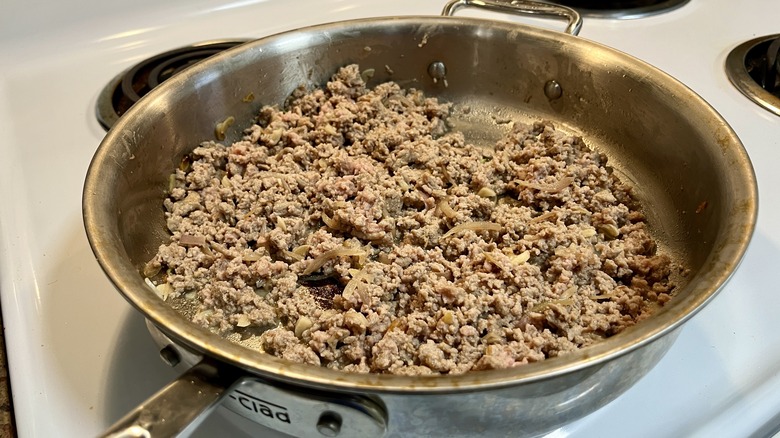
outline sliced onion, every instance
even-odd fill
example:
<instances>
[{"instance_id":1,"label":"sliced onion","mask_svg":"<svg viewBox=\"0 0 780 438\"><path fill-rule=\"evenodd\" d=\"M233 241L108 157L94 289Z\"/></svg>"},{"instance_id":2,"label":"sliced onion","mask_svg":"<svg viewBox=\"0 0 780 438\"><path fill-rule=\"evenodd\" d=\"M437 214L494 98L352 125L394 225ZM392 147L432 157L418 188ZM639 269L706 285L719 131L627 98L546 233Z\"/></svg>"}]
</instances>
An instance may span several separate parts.
<instances>
[{"instance_id":1,"label":"sliced onion","mask_svg":"<svg viewBox=\"0 0 780 438\"><path fill-rule=\"evenodd\" d=\"M594 236L598 233L597 232L594 228L590 227L587 227L582 230L581 235L585 238L589 238Z\"/></svg>"},{"instance_id":2,"label":"sliced onion","mask_svg":"<svg viewBox=\"0 0 780 438\"><path fill-rule=\"evenodd\" d=\"M552 305L559 305L564 306L573 305L574 301L570 299L561 299L555 300L545 301L537 304L530 309L530 312L539 312L546 309Z\"/></svg>"},{"instance_id":3,"label":"sliced onion","mask_svg":"<svg viewBox=\"0 0 780 438\"><path fill-rule=\"evenodd\" d=\"M353 296L356 292L359 285L359 278L352 278L345 286L341 294L346 300Z\"/></svg>"},{"instance_id":4,"label":"sliced onion","mask_svg":"<svg viewBox=\"0 0 780 438\"><path fill-rule=\"evenodd\" d=\"M403 317L392 319L388 327L384 333L388 333L397 328L403 328L404 322L402 319Z\"/></svg>"},{"instance_id":5,"label":"sliced onion","mask_svg":"<svg viewBox=\"0 0 780 438\"><path fill-rule=\"evenodd\" d=\"M178 243L185 246L206 246L206 240L204 236L195 236L188 234L182 234L182 235Z\"/></svg>"},{"instance_id":6,"label":"sliced onion","mask_svg":"<svg viewBox=\"0 0 780 438\"><path fill-rule=\"evenodd\" d=\"M349 272L352 278L345 286L342 295L344 298L349 299L353 294L357 293L363 302L367 302L367 295L361 288L363 280L372 281L373 279L372 275L363 270L350 269Z\"/></svg>"},{"instance_id":7,"label":"sliced onion","mask_svg":"<svg viewBox=\"0 0 780 438\"><path fill-rule=\"evenodd\" d=\"M513 264L518 264L518 265L526 263L530 258L530 251L527 250L515 256L510 259Z\"/></svg>"},{"instance_id":8,"label":"sliced onion","mask_svg":"<svg viewBox=\"0 0 780 438\"><path fill-rule=\"evenodd\" d=\"M304 259L304 256L300 254L291 251L283 250L282 253L286 256L296 261L300 261Z\"/></svg>"},{"instance_id":9,"label":"sliced onion","mask_svg":"<svg viewBox=\"0 0 780 438\"><path fill-rule=\"evenodd\" d=\"M307 316L301 316L297 321L294 328L294 332L296 337L300 339L303 333L314 325L313 321Z\"/></svg>"},{"instance_id":10,"label":"sliced onion","mask_svg":"<svg viewBox=\"0 0 780 438\"><path fill-rule=\"evenodd\" d=\"M504 269L501 263L501 255L506 256L503 253L496 251L496 253L491 252L487 252L483 253L485 260L489 262L503 270Z\"/></svg>"},{"instance_id":11,"label":"sliced onion","mask_svg":"<svg viewBox=\"0 0 780 438\"><path fill-rule=\"evenodd\" d=\"M333 136L338 135L339 132L338 131L336 128L329 124L325 124L322 128L325 133Z\"/></svg>"},{"instance_id":12,"label":"sliced onion","mask_svg":"<svg viewBox=\"0 0 780 438\"><path fill-rule=\"evenodd\" d=\"M152 263L150 260L144 267L144 273L145 277L150 278L157 276L161 271L162 269L162 264L156 263Z\"/></svg>"},{"instance_id":13,"label":"sliced onion","mask_svg":"<svg viewBox=\"0 0 780 438\"><path fill-rule=\"evenodd\" d=\"M578 287L573 285L568 288L564 292L561 296L562 301L563 300L567 300L571 298L577 291Z\"/></svg>"},{"instance_id":14,"label":"sliced onion","mask_svg":"<svg viewBox=\"0 0 780 438\"><path fill-rule=\"evenodd\" d=\"M367 68L369 69L364 70L360 75L363 82L367 82L372 78L374 77L375 73L375 69L371 68Z\"/></svg>"},{"instance_id":15,"label":"sliced onion","mask_svg":"<svg viewBox=\"0 0 780 438\"><path fill-rule=\"evenodd\" d=\"M174 290L172 286L168 283L161 283L156 286L157 291L158 289L159 294L163 300L164 301L166 301L170 295L174 293Z\"/></svg>"},{"instance_id":16,"label":"sliced onion","mask_svg":"<svg viewBox=\"0 0 780 438\"><path fill-rule=\"evenodd\" d=\"M529 220L529 223L535 223L544 221L548 219L557 218L557 213L554 211L550 211Z\"/></svg>"},{"instance_id":17,"label":"sliced onion","mask_svg":"<svg viewBox=\"0 0 780 438\"><path fill-rule=\"evenodd\" d=\"M598 295L593 295L589 297L592 300L610 300L615 298L619 295L615 294L602 294Z\"/></svg>"},{"instance_id":18,"label":"sliced onion","mask_svg":"<svg viewBox=\"0 0 780 438\"><path fill-rule=\"evenodd\" d=\"M228 249L221 245L215 242L211 242L211 248L223 255L229 259L233 259L234 257L233 255Z\"/></svg>"},{"instance_id":19,"label":"sliced onion","mask_svg":"<svg viewBox=\"0 0 780 438\"><path fill-rule=\"evenodd\" d=\"M281 217L277 217L276 226L283 232L287 232L287 225L285 220Z\"/></svg>"},{"instance_id":20,"label":"sliced onion","mask_svg":"<svg viewBox=\"0 0 780 438\"><path fill-rule=\"evenodd\" d=\"M143 279L147 285L152 288L159 297L164 301L166 301L170 295L174 293L173 287L167 282L156 285L148 278Z\"/></svg>"},{"instance_id":21,"label":"sliced onion","mask_svg":"<svg viewBox=\"0 0 780 438\"><path fill-rule=\"evenodd\" d=\"M325 224L328 227L332 229L336 229L336 222L329 216L326 213L322 212L321 215L322 220Z\"/></svg>"},{"instance_id":22,"label":"sliced onion","mask_svg":"<svg viewBox=\"0 0 780 438\"><path fill-rule=\"evenodd\" d=\"M194 315L193 320L204 319L209 318L214 315L214 310L212 309L206 309L200 312L199 312Z\"/></svg>"},{"instance_id":23,"label":"sliced onion","mask_svg":"<svg viewBox=\"0 0 780 438\"><path fill-rule=\"evenodd\" d=\"M235 122L235 118L232 116L228 116L225 120L216 124L214 133L216 138L221 141L225 139L227 129Z\"/></svg>"},{"instance_id":24,"label":"sliced onion","mask_svg":"<svg viewBox=\"0 0 780 438\"><path fill-rule=\"evenodd\" d=\"M240 328L248 327L251 323L251 321L247 315L243 314L242 314L238 316L238 320L237 321L236 326Z\"/></svg>"},{"instance_id":25,"label":"sliced onion","mask_svg":"<svg viewBox=\"0 0 780 438\"><path fill-rule=\"evenodd\" d=\"M277 144L281 138L283 131L282 129L276 129L272 130L268 137L267 141L268 145L273 146Z\"/></svg>"},{"instance_id":26,"label":"sliced onion","mask_svg":"<svg viewBox=\"0 0 780 438\"><path fill-rule=\"evenodd\" d=\"M478 196L485 198L490 198L494 199L498 196L497 195L495 191L488 187L482 187L477 193Z\"/></svg>"},{"instance_id":27,"label":"sliced onion","mask_svg":"<svg viewBox=\"0 0 780 438\"><path fill-rule=\"evenodd\" d=\"M342 256L365 256L366 252L361 249L348 248L344 247L340 247L325 252L310 262L306 269L304 271L302 275L308 275L318 270L327 262L332 259Z\"/></svg>"},{"instance_id":28,"label":"sliced onion","mask_svg":"<svg viewBox=\"0 0 780 438\"><path fill-rule=\"evenodd\" d=\"M241 256L242 260L246 262L255 262L261 260L262 256L262 255L252 252L254 253L245 254Z\"/></svg>"},{"instance_id":29,"label":"sliced onion","mask_svg":"<svg viewBox=\"0 0 780 438\"><path fill-rule=\"evenodd\" d=\"M301 245L295 248L294 248L292 252L301 256L304 257L306 256L311 248L311 245Z\"/></svg>"},{"instance_id":30,"label":"sliced onion","mask_svg":"<svg viewBox=\"0 0 780 438\"><path fill-rule=\"evenodd\" d=\"M450 218L455 218L457 214L455 210L449 205L449 197L446 197L440 201L438 205L439 211L447 217Z\"/></svg>"},{"instance_id":31,"label":"sliced onion","mask_svg":"<svg viewBox=\"0 0 780 438\"><path fill-rule=\"evenodd\" d=\"M612 239L616 238L620 235L620 231L618 227L612 224L599 225L598 230L605 235L606 238Z\"/></svg>"}]
</instances>

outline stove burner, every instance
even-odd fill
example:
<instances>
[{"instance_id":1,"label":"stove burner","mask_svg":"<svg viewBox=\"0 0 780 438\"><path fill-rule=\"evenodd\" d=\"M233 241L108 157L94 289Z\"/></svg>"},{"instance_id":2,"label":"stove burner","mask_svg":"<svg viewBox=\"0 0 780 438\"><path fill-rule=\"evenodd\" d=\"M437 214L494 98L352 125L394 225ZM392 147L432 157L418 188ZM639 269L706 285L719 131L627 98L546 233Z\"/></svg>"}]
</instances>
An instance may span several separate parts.
<instances>
[{"instance_id":1,"label":"stove burner","mask_svg":"<svg viewBox=\"0 0 780 438\"><path fill-rule=\"evenodd\" d=\"M776 34L757 38L746 42L733 49L728 56L726 62L726 72L731 82L746 96L764 108L780 116L780 34Z\"/></svg>"},{"instance_id":2,"label":"stove burner","mask_svg":"<svg viewBox=\"0 0 780 438\"><path fill-rule=\"evenodd\" d=\"M96 112L98 120L104 129L109 130L119 118L136 102L155 87L175 74L198 62L222 51L246 42L248 40L227 40L200 43L168 51L144 60L121 73L105 86L98 98Z\"/></svg>"},{"instance_id":3,"label":"stove burner","mask_svg":"<svg viewBox=\"0 0 780 438\"><path fill-rule=\"evenodd\" d=\"M575 8L581 14L585 16L604 18L633 19L639 18L670 11L680 7L690 0L556 0L552 2Z\"/></svg>"}]
</instances>

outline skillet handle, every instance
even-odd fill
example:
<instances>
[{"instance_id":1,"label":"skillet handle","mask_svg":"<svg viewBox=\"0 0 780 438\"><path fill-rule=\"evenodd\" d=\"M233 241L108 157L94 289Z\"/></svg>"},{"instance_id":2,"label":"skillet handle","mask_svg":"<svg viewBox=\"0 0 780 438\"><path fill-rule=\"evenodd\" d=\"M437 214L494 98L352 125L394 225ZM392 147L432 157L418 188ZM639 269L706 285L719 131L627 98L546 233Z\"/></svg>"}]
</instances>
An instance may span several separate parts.
<instances>
[{"instance_id":1,"label":"skillet handle","mask_svg":"<svg viewBox=\"0 0 780 438\"><path fill-rule=\"evenodd\" d=\"M177 393L158 403L156 399L166 392L167 388L162 390L145 404L156 403L155 412L161 412L166 402L172 402L175 408L178 396L187 401L194 391L198 397L210 396L199 391L210 391L212 398L198 401L196 406L187 405L180 409L179 429L186 428L187 432L198 425L208 412L217 403L253 422L293 437L304 438L321 438L325 436L335 436L346 438L381 438L387 431L388 414L385 407L379 397L345 393L336 393L270 381L249 374L234 366L208 358L179 346L148 319L147 327L155 342L161 349L161 358L172 367L180 363L193 367L171 385L184 385ZM144 425L139 426L137 419L146 406L142 405L114 426L104 437L111 438L124 438L174 436L179 432L155 429L148 433ZM183 414L194 409L201 410L185 418ZM189 389L187 382L197 386ZM160 422L160 415L156 414L156 422Z\"/></svg>"},{"instance_id":2,"label":"skillet handle","mask_svg":"<svg viewBox=\"0 0 780 438\"><path fill-rule=\"evenodd\" d=\"M451 16L460 9L469 7L479 9L483 9L510 14L533 15L567 20L568 24L565 30L566 33L573 35L578 35L582 25L582 19L579 13L573 9L565 6L537 1L529 0L514 0L510 2L503 2L491 0L451 0L445 6L442 12L442 16Z\"/></svg>"},{"instance_id":3,"label":"skillet handle","mask_svg":"<svg viewBox=\"0 0 780 438\"><path fill-rule=\"evenodd\" d=\"M165 438L177 436L197 426L219 403L238 378L237 373L233 373L223 365L218 367L210 364L208 360L204 360L189 369L183 374L140 405L108 429L101 437L108 438Z\"/></svg>"}]
</instances>

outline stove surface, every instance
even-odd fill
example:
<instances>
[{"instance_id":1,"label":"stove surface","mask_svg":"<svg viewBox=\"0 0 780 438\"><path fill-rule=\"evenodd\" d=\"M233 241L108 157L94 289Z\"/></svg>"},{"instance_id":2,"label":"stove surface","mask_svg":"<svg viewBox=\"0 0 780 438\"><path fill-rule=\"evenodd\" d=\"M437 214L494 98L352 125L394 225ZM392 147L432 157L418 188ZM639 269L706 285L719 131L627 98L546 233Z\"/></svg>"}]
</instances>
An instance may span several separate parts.
<instances>
[{"instance_id":1,"label":"stove surface","mask_svg":"<svg viewBox=\"0 0 780 438\"><path fill-rule=\"evenodd\" d=\"M104 133L93 112L102 88L118 74L143 59L182 46L208 40L254 38L302 26L352 18L391 15L438 15L444 2L403 0L382 3L353 0L209 0L154 2L150 0L74 0L70 2L6 0L0 6L0 178L0 291L18 432L21 437L94 436L183 371L170 368L161 361L141 318L115 291L94 260L81 223L81 191L88 164ZM780 190L780 118L753 104L730 84L723 67L727 54L738 44L761 35L776 34L780 5L776 0L745 0L736 11L731 0L692 0L674 11L636 20L586 19L580 36L623 50L662 69L696 91L723 115L743 141L756 169L760 194L760 210L754 239L739 269L717 297L687 324L671 350L649 374L618 399L588 417L552 432L550 437L764 436L775 432L780 420L780 296L776 291L780 253ZM249 436L259 429L236 415L220 408L192 436ZM525 20L465 11L461 14L521 21ZM540 22L544 27L563 28L557 23Z\"/></svg>"}]
</instances>

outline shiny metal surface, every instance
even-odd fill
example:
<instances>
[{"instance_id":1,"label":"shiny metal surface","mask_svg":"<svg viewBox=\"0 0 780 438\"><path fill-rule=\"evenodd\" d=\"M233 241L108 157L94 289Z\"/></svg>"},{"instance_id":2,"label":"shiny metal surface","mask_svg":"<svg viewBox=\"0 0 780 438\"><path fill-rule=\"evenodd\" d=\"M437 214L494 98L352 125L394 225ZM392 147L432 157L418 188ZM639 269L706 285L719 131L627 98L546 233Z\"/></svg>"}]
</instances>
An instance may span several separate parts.
<instances>
[{"instance_id":1,"label":"shiny metal surface","mask_svg":"<svg viewBox=\"0 0 780 438\"><path fill-rule=\"evenodd\" d=\"M479 433L491 436L501 435L517 437L536 436L581 417L583 411L594 411L615 399L656 365L673 343L680 332L680 327L648 345L605 364L574 372L564 377L552 379L543 385L521 385L482 391L419 394L415 397L407 393L375 393L368 397L347 393L318 391L318 396L303 391L296 394L274 388L272 382L245 376L225 394L225 407L264 426L298 437L330 436L320 430L322 415L335 411L340 414L339 433L334 436L355 438L387 436L392 437L425 436L469 437ZM283 413L293 413L295 419L305 418L309 421L298 421L297 429L291 429L285 422L279 421L276 415L280 410L269 409L264 413L253 404L252 399L270 400L284 407ZM160 346L176 346L153 326L148 325L153 337ZM202 357L185 353L185 365L197 366Z\"/></svg>"},{"instance_id":2,"label":"shiny metal surface","mask_svg":"<svg viewBox=\"0 0 780 438\"><path fill-rule=\"evenodd\" d=\"M755 176L745 150L731 128L707 103L677 81L646 64L614 50L564 34L505 23L463 18L400 17L351 21L308 28L258 40L216 56L172 78L135 105L108 134L95 154L84 186L84 224L98 262L125 298L181 347L234 366L265 381L339 394L360 394L381 399L388 412L388 436L477 434L535 435L592 412L612 400L643 376L668 351L682 324L710 300L727 281L743 256L755 226L757 203ZM233 344L187 321L145 285L140 269L167 237L161 205L171 169L202 140L213 138L215 125L231 115L237 120L224 141L234 141L251 122L260 105L280 103L300 84L322 84L341 65L356 62L377 72L370 84L393 80L471 109L454 120L472 142L487 142L503 134L507 126L495 123L496 116L524 121L547 117L564 130L579 135L609 156L614 169L633 182L661 244L691 269L674 299L649 320L599 344L567 355L512 369L470 373L458 376L403 376L350 374L292 363ZM427 69L433 61L445 63L447 82L432 80ZM553 100L544 94L551 79L561 86L561 95ZM256 98L251 104L241 99L251 92Z\"/></svg>"},{"instance_id":3,"label":"shiny metal surface","mask_svg":"<svg viewBox=\"0 0 780 438\"><path fill-rule=\"evenodd\" d=\"M582 25L582 20L578 12L568 7L558 4L527 0L514 0L509 3L489 0L451 0L443 7L442 16L452 16L459 10L465 8L483 9L490 11L512 14L517 14L550 18L561 19L567 21L566 33L572 35L578 35Z\"/></svg>"},{"instance_id":4,"label":"shiny metal surface","mask_svg":"<svg viewBox=\"0 0 780 438\"><path fill-rule=\"evenodd\" d=\"M753 67L748 59L748 54L759 46L767 45L771 46L770 42L775 42L780 41L780 34L774 34L753 39L741 44L732 50L727 57L725 67L728 78L739 91L751 100L767 110L777 115L780 115L780 98L766 89L749 74L748 66ZM774 70L770 67L770 71L777 75L776 66ZM777 59L775 59L773 64L777 64ZM757 65L756 68L765 68ZM770 87L774 89L774 84Z\"/></svg>"},{"instance_id":5,"label":"shiny metal surface","mask_svg":"<svg viewBox=\"0 0 780 438\"><path fill-rule=\"evenodd\" d=\"M213 365L206 360L195 365L173 382L168 385L141 405L137 407L114 425L102 436L106 438L136 438L171 437L186 433L196 427L205 416L218 405L228 387L235 379L226 368Z\"/></svg>"},{"instance_id":6,"label":"shiny metal surface","mask_svg":"<svg viewBox=\"0 0 780 438\"><path fill-rule=\"evenodd\" d=\"M323 436L355 437L383 437L386 432L387 415L383 406L379 403L365 396L318 392L296 390L291 388L281 389L265 381L254 378L245 378L233 388L223 403L227 408L257 423L292 436L302 438L317 438Z\"/></svg>"},{"instance_id":7,"label":"shiny metal surface","mask_svg":"<svg viewBox=\"0 0 780 438\"><path fill-rule=\"evenodd\" d=\"M165 354L162 359L169 365L173 366L166 357L172 355L189 367L188 371L118 422L106 434L106 438L127 438L146 435L157 437L175 436L196 426L211 409L220 402L229 409L255 422L288 435L301 438L328 436L353 437L384 437L387 427L387 413L381 398L359 395L308 390L290 386L283 388L276 387L270 382L250 377L237 371L232 367L213 367L207 358L178 345L148 321L147 326L154 340ZM170 401L185 400L174 409L179 415L172 415ZM157 425L160 419L166 424Z\"/></svg>"}]
</instances>

